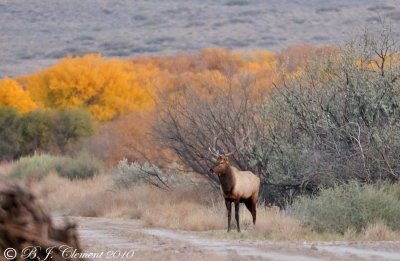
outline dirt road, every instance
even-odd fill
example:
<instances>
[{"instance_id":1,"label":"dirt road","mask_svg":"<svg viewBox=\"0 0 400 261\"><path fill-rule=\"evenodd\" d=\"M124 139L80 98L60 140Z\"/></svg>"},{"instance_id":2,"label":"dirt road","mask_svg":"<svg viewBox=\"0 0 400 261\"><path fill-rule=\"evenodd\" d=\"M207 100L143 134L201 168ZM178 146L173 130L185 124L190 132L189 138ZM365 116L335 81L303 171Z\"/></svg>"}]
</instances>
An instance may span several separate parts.
<instances>
[{"instance_id":1,"label":"dirt road","mask_svg":"<svg viewBox=\"0 0 400 261\"><path fill-rule=\"evenodd\" d=\"M93 258L100 260L112 259L117 260L216 260L333 260L400 260L400 242L332 242L328 243L260 241L240 240L224 240L212 239L203 232L191 232L152 228L144 228L138 221L132 220L97 218L71 218L79 223L79 233L85 254L91 253Z\"/></svg>"}]
</instances>

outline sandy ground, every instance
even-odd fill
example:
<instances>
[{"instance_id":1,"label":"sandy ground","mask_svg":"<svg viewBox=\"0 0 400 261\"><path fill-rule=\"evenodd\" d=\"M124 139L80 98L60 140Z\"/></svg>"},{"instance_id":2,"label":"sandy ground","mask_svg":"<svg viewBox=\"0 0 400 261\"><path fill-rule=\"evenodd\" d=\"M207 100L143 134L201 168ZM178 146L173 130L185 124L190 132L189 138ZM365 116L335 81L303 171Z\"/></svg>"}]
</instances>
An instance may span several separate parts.
<instances>
[{"instance_id":1,"label":"sandy ground","mask_svg":"<svg viewBox=\"0 0 400 261\"><path fill-rule=\"evenodd\" d=\"M70 218L79 224L79 233L84 253L98 254L96 260L105 260L109 259L120 260L209 260L318 260L400 260L400 242L295 242L248 240L225 240L211 239L206 232L192 232L143 227L139 221L101 218L75 218ZM216 233L225 233L223 230Z\"/></svg>"}]
</instances>

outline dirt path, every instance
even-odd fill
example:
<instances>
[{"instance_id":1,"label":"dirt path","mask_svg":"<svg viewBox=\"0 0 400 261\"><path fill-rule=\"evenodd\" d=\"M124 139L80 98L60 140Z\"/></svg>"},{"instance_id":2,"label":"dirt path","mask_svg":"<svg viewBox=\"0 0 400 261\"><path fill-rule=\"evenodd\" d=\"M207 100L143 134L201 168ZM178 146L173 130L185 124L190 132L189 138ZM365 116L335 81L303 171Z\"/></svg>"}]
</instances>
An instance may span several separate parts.
<instances>
[{"instance_id":1,"label":"dirt path","mask_svg":"<svg viewBox=\"0 0 400 261\"><path fill-rule=\"evenodd\" d=\"M71 218L79 223L79 233L85 253L97 254L97 260L105 260L109 259L120 260L134 259L139 260L228 260L332 260L400 260L400 242L355 242L311 243L264 241L232 240L224 240L210 239L204 232L191 232L152 228L144 228L138 221L132 220L97 218Z\"/></svg>"}]
</instances>

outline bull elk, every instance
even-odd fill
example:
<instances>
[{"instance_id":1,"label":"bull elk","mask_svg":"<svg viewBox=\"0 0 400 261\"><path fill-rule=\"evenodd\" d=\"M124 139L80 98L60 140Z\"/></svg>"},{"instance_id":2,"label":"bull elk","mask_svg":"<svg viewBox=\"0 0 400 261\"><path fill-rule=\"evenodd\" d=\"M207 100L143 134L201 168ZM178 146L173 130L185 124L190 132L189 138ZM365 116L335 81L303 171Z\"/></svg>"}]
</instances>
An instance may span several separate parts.
<instances>
[{"instance_id":1,"label":"bull elk","mask_svg":"<svg viewBox=\"0 0 400 261\"><path fill-rule=\"evenodd\" d=\"M210 169L210 172L217 175L221 185L221 192L225 200L225 204L227 209L228 225L228 232L230 231L231 219L231 207L233 202L235 206L235 217L237 225L237 231L240 232L239 219L239 204L243 202L251 214L253 219L254 226L256 222L256 208L260 184L260 178L258 177L250 171L241 171L231 165L228 158L230 155L234 154L236 150L225 154L221 154L215 148L218 137L214 139L214 143L213 148L209 147L209 151L215 156L216 166Z\"/></svg>"}]
</instances>

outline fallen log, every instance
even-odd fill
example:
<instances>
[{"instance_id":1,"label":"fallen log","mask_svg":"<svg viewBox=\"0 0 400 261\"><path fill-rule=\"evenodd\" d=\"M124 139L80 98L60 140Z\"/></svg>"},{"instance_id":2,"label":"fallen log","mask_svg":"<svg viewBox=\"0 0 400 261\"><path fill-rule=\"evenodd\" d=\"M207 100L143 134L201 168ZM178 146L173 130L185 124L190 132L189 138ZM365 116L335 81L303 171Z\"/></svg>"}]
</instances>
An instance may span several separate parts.
<instances>
[{"instance_id":1,"label":"fallen log","mask_svg":"<svg viewBox=\"0 0 400 261\"><path fill-rule=\"evenodd\" d=\"M12 248L11 252L9 252L9 256L16 254L16 256L13 260L53 260L57 261L66 259L62 252L67 246L70 249L75 249L78 253L82 252L79 243L75 224L67 222L61 227L56 227L50 217L29 190L19 185L13 184L0 179L0 260L11 260L5 259L6 249ZM68 256L68 260L83 260L69 256Z\"/></svg>"}]
</instances>

